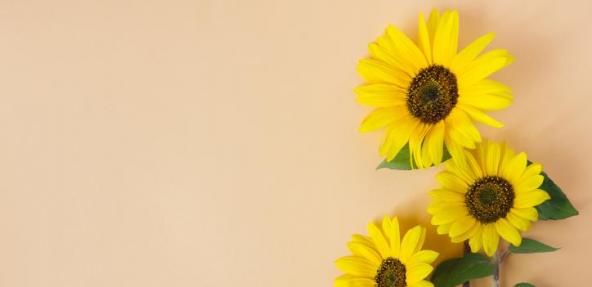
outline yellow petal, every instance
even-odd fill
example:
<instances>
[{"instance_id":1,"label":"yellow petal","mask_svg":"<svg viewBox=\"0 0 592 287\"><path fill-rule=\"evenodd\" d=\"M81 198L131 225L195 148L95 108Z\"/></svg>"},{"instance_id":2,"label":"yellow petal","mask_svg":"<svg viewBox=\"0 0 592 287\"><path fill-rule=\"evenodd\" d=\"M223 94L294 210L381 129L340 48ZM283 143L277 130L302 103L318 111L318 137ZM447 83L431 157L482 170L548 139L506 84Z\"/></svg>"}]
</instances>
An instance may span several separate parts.
<instances>
[{"instance_id":1,"label":"yellow petal","mask_svg":"<svg viewBox=\"0 0 592 287\"><path fill-rule=\"evenodd\" d=\"M378 53L384 54L383 58L389 57L388 62L385 62L390 65L396 70L406 75L409 81L418 73L415 67L408 64L409 59L405 59L397 50L393 41L386 31L383 35L376 40L376 43L369 45L370 54L375 58L377 58ZM403 84L402 87L406 87Z\"/></svg>"},{"instance_id":2,"label":"yellow petal","mask_svg":"<svg viewBox=\"0 0 592 287\"><path fill-rule=\"evenodd\" d=\"M478 161L479 165L481 165L484 173L484 175L488 175L487 171L485 167L485 166L487 162L487 157L489 144L489 140L485 140L479 145L477 147L473 152L477 161Z\"/></svg>"},{"instance_id":3,"label":"yellow petal","mask_svg":"<svg viewBox=\"0 0 592 287\"><path fill-rule=\"evenodd\" d=\"M420 123L411 134L409 140L409 145L411 153L416 164L418 168L424 168L430 166L429 160L424 160L422 153L422 146L424 139L426 135L430 130L430 126L423 123Z\"/></svg>"},{"instance_id":4,"label":"yellow petal","mask_svg":"<svg viewBox=\"0 0 592 287\"><path fill-rule=\"evenodd\" d=\"M538 189L532 191L516 193L516 197L514 203L514 207L519 208L525 208L537 206L545 201L550 199L550 196L545 191Z\"/></svg>"},{"instance_id":5,"label":"yellow petal","mask_svg":"<svg viewBox=\"0 0 592 287\"><path fill-rule=\"evenodd\" d=\"M471 229L476 224L476 220L471 216L466 216L459 219L452 224L449 235L451 236L449 237L457 237L463 234Z\"/></svg>"},{"instance_id":6,"label":"yellow petal","mask_svg":"<svg viewBox=\"0 0 592 287\"><path fill-rule=\"evenodd\" d=\"M364 80L371 83L388 83L396 86L402 89L406 89L410 81L411 81L409 76L392 66L386 63L376 59L363 59L358 62L357 70Z\"/></svg>"},{"instance_id":7,"label":"yellow petal","mask_svg":"<svg viewBox=\"0 0 592 287\"><path fill-rule=\"evenodd\" d=\"M419 239L415 249L413 253L414 254L418 252L422 249L425 242L426 234L426 229L422 227L422 231L420 235L420 239Z\"/></svg>"},{"instance_id":8,"label":"yellow petal","mask_svg":"<svg viewBox=\"0 0 592 287\"><path fill-rule=\"evenodd\" d=\"M366 259L372 264L376 267L378 268L382 262L382 259L379 253L375 250L369 246L363 243L359 242L354 242L352 241L348 243L348 247L352 253L353 254L357 256L362 257Z\"/></svg>"},{"instance_id":9,"label":"yellow petal","mask_svg":"<svg viewBox=\"0 0 592 287\"><path fill-rule=\"evenodd\" d=\"M480 37L471 43L457 54L454 58L451 64L452 70L457 74L463 73L466 69L472 62L487 46L494 39L495 35L493 33L489 33Z\"/></svg>"},{"instance_id":10,"label":"yellow petal","mask_svg":"<svg viewBox=\"0 0 592 287\"><path fill-rule=\"evenodd\" d=\"M537 210L533 207L530 207L526 208L512 208L510 212L511 213L521 218L534 222L538 220L538 214Z\"/></svg>"},{"instance_id":11,"label":"yellow petal","mask_svg":"<svg viewBox=\"0 0 592 287\"><path fill-rule=\"evenodd\" d=\"M433 52L433 62L440 65L448 66L457 52L458 42L458 31L459 27L458 18L458 13L455 11L446 11L438 23L438 26L434 37Z\"/></svg>"},{"instance_id":12,"label":"yellow petal","mask_svg":"<svg viewBox=\"0 0 592 287\"><path fill-rule=\"evenodd\" d=\"M436 189L429 192L429 193L434 200L446 202L454 202L463 203L465 200L465 195L462 193L455 191L447 189Z\"/></svg>"},{"instance_id":13,"label":"yellow petal","mask_svg":"<svg viewBox=\"0 0 592 287\"><path fill-rule=\"evenodd\" d=\"M364 235L358 234L353 234L352 237L352 242L359 242L371 247L372 248L374 248L374 244L369 237Z\"/></svg>"},{"instance_id":14,"label":"yellow petal","mask_svg":"<svg viewBox=\"0 0 592 287\"><path fill-rule=\"evenodd\" d=\"M479 252L481 249L483 244L482 235L483 226L479 223L477 229L475 232L472 237L469 238L469 245L470 247L472 252Z\"/></svg>"},{"instance_id":15,"label":"yellow petal","mask_svg":"<svg viewBox=\"0 0 592 287\"><path fill-rule=\"evenodd\" d=\"M512 103L513 99L512 93L510 88L496 81L488 79L484 79L472 85L461 85L459 88L459 99L458 97L459 104L472 106L475 108L485 110L497 110L502 109L508 106Z\"/></svg>"},{"instance_id":16,"label":"yellow petal","mask_svg":"<svg viewBox=\"0 0 592 287\"><path fill-rule=\"evenodd\" d=\"M535 163L531 163L533 164L528 165L522 175L518 180L518 182L521 182L532 176L538 175L541 174L542 170L543 169L541 164Z\"/></svg>"},{"instance_id":17,"label":"yellow petal","mask_svg":"<svg viewBox=\"0 0 592 287\"><path fill-rule=\"evenodd\" d=\"M458 100L460 104L472 106L474 108L489 111L493 111L500 110L506 108L511 105L513 101L513 97L509 94L489 94L485 93L478 91L480 92L467 93L463 93L461 97L460 95Z\"/></svg>"},{"instance_id":18,"label":"yellow petal","mask_svg":"<svg viewBox=\"0 0 592 287\"><path fill-rule=\"evenodd\" d=\"M398 87L390 84L370 84L359 86L353 90L357 95L357 101L359 104L374 107L390 107L395 106L406 105L406 100L405 91Z\"/></svg>"},{"instance_id":19,"label":"yellow petal","mask_svg":"<svg viewBox=\"0 0 592 287\"><path fill-rule=\"evenodd\" d=\"M439 255L439 253L431 250L422 250L412 255L408 262L408 266L412 269L414 265L422 263L426 264L430 264L434 262L437 258Z\"/></svg>"},{"instance_id":20,"label":"yellow petal","mask_svg":"<svg viewBox=\"0 0 592 287\"><path fill-rule=\"evenodd\" d=\"M449 119L454 120L455 124L450 130L455 131L462 134L462 136L471 141L471 145L464 145L467 147L473 147L472 142L481 142L481 138L480 134L471 121L467 114L463 110L459 109L454 109L449 116Z\"/></svg>"},{"instance_id":21,"label":"yellow petal","mask_svg":"<svg viewBox=\"0 0 592 287\"><path fill-rule=\"evenodd\" d=\"M499 128L503 127L503 123L500 122L489 116L483 112L477 109L467 105L458 105L458 108L466 112L469 116L471 118L474 120L493 127Z\"/></svg>"},{"instance_id":22,"label":"yellow petal","mask_svg":"<svg viewBox=\"0 0 592 287\"><path fill-rule=\"evenodd\" d=\"M422 237L424 236L425 230L422 226L416 226L411 229L407 231L403 238L401 245L400 258L401 262L405 264L414 253L418 247L420 243Z\"/></svg>"},{"instance_id":23,"label":"yellow petal","mask_svg":"<svg viewBox=\"0 0 592 287\"><path fill-rule=\"evenodd\" d=\"M369 114L362 122L359 129L360 132L366 132L375 131L391 125L395 123L406 115L401 113L400 109L393 107L390 108L380 108L376 109Z\"/></svg>"},{"instance_id":24,"label":"yellow petal","mask_svg":"<svg viewBox=\"0 0 592 287\"><path fill-rule=\"evenodd\" d=\"M505 143L502 143L502 158L500 164L499 171L499 175L503 176L506 172L506 166L514 159L515 155L514 151Z\"/></svg>"},{"instance_id":25,"label":"yellow petal","mask_svg":"<svg viewBox=\"0 0 592 287\"><path fill-rule=\"evenodd\" d=\"M393 223L389 217L385 216L383 219L382 224L382 228L385 236L389 243L390 249L390 253L388 256L395 258L397 258L399 251L399 246L397 246L400 240L399 230L397 224L396 230L393 224ZM397 223L398 225L398 220Z\"/></svg>"},{"instance_id":26,"label":"yellow petal","mask_svg":"<svg viewBox=\"0 0 592 287\"><path fill-rule=\"evenodd\" d=\"M392 50L392 45L390 40L387 36L383 36L378 39L376 43L370 43L368 47L371 57L388 65L395 73L393 78L393 82L399 87L403 88L407 88L413 76L415 75L415 71L410 67L401 62L400 57L397 57L396 52Z\"/></svg>"},{"instance_id":27,"label":"yellow petal","mask_svg":"<svg viewBox=\"0 0 592 287\"><path fill-rule=\"evenodd\" d=\"M522 240L522 239L519 233L506 219L502 218L499 218L495 223L495 227L499 235L507 241L511 243L515 246L519 246L521 244Z\"/></svg>"},{"instance_id":28,"label":"yellow petal","mask_svg":"<svg viewBox=\"0 0 592 287\"><path fill-rule=\"evenodd\" d=\"M431 130L429 134L426 138L426 142L423 148L428 150L431 161L436 165L440 164L442 160L443 155L444 139L445 125L443 121L441 121L434 125Z\"/></svg>"},{"instance_id":29,"label":"yellow petal","mask_svg":"<svg viewBox=\"0 0 592 287\"><path fill-rule=\"evenodd\" d=\"M375 283L373 279L355 276L349 274L345 274L335 278L334 283L334 287L374 287Z\"/></svg>"},{"instance_id":30,"label":"yellow petal","mask_svg":"<svg viewBox=\"0 0 592 287\"><path fill-rule=\"evenodd\" d=\"M429 149L428 145L429 135L433 126L432 127L426 134L424 138L424 142L423 143L420 150L421 152L421 159L424 167L429 167L433 166L433 164L431 156L429 153Z\"/></svg>"},{"instance_id":31,"label":"yellow petal","mask_svg":"<svg viewBox=\"0 0 592 287\"><path fill-rule=\"evenodd\" d=\"M393 217L390 221L390 230L388 234L389 234L389 241L391 249L391 256L394 258L398 258L400 254L400 229L398 219L397 217Z\"/></svg>"},{"instance_id":32,"label":"yellow petal","mask_svg":"<svg viewBox=\"0 0 592 287\"><path fill-rule=\"evenodd\" d=\"M348 256L339 258L335 261L336 267L341 271L352 275L370 278L374 277L376 272L376 268L366 260L364 258L355 256Z\"/></svg>"},{"instance_id":33,"label":"yellow petal","mask_svg":"<svg viewBox=\"0 0 592 287\"><path fill-rule=\"evenodd\" d=\"M483 243L483 248L485 252L488 256L492 257L497 250L497 249L499 242L499 236L496 229L494 224L485 224L487 225L483 225L482 237Z\"/></svg>"},{"instance_id":34,"label":"yellow petal","mask_svg":"<svg viewBox=\"0 0 592 287\"><path fill-rule=\"evenodd\" d=\"M446 148L453 159L461 159L464 155L464 148L454 140L451 137L449 132L447 132L446 131L444 140ZM445 129L448 130L449 128L449 123L445 121L446 125Z\"/></svg>"},{"instance_id":35,"label":"yellow petal","mask_svg":"<svg viewBox=\"0 0 592 287\"><path fill-rule=\"evenodd\" d=\"M437 233L441 235L448 234L451 226L453 224L442 224L437 227Z\"/></svg>"},{"instance_id":36,"label":"yellow petal","mask_svg":"<svg viewBox=\"0 0 592 287\"><path fill-rule=\"evenodd\" d=\"M475 176L475 178L480 178L484 176L485 172L483 168L478 162L475 158L473 154L467 151L465 151L465 156L467 164L470 166L471 170Z\"/></svg>"},{"instance_id":37,"label":"yellow petal","mask_svg":"<svg viewBox=\"0 0 592 287\"><path fill-rule=\"evenodd\" d=\"M527 155L523 152L522 152L515 156L506 164L502 170L502 177L511 182L511 183L515 183L520 178L524 171L526 167L527 161Z\"/></svg>"},{"instance_id":38,"label":"yellow petal","mask_svg":"<svg viewBox=\"0 0 592 287\"><path fill-rule=\"evenodd\" d=\"M388 131L383 144L380 149L380 154L385 157L386 157L387 161L391 161L399 152L408 141L411 134L418 124L418 121L410 118L410 116L406 116L398 121L401 123L395 126L394 126Z\"/></svg>"},{"instance_id":39,"label":"yellow petal","mask_svg":"<svg viewBox=\"0 0 592 287\"><path fill-rule=\"evenodd\" d=\"M451 237L451 242L455 243L459 243L468 240L474 236L480 229L480 225L482 225L477 221L474 222L476 223L472 225L469 229L455 237Z\"/></svg>"},{"instance_id":40,"label":"yellow petal","mask_svg":"<svg viewBox=\"0 0 592 287\"><path fill-rule=\"evenodd\" d=\"M419 17L418 26L418 39L419 45L429 65L432 63L432 57L431 42L427 24L425 23L423 13L420 13Z\"/></svg>"},{"instance_id":41,"label":"yellow petal","mask_svg":"<svg viewBox=\"0 0 592 287\"><path fill-rule=\"evenodd\" d=\"M463 181L468 182L474 182L475 178L475 177L472 171L464 158L460 158L457 157L452 159L445 162L445 170L451 172L461 178Z\"/></svg>"},{"instance_id":42,"label":"yellow petal","mask_svg":"<svg viewBox=\"0 0 592 287\"><path fill-rule=\"evenodd\" d=\"M413 71L418 71L423 68L427 67L427 62L423 54L414 42L410 40L407 36L396 27L392 25L387 27L386 34L390 37L397 59L409 67L413 67Z\"/></svg>"},{"instance_id":43,"label":"yellow petal","mask_svg":"<svg viewBox=\"0 0 592 287\"><path fill-rule=\"evenodd\" d=\"M441 185L447 189L454 190L454 191L463 192L467 190L468 188L468 184L459 177L452 173L447 171L443 171L436 175L438 181Z\"/></svg>"},{"instance_id":44,"label":"yellow petal","mask_svg":"<svg viewBox=\"0 0 592 287\"><path fill-rule=\"evenodd\" d=\"M445 120L447 127L446 127L450 136L458 143L463 146L470 149L475 148L475 142L481 142L481 137L479 132L476 128L471 120L463 110L459 109L454 109Z\"/></svg>"},{"instance_id":45,"label":"yellow petal","mask_svg":"<svg viewBox=\"0 0 592 287\"><path fill-rule=\"evenodd\" d=\"M427 23L428 33L429 31L430 42L433 46L434 39L440 18L440 14L438 10L436 9L432 9Z\"/></svg>"},{"instance_id":46,"label":"yellow petal","mask_svg":"<svg viewBox=\"0 0 592 287\"><path fill-rule=\"evenodd\" d=\"M498 170L501 158L501 146L498 144L489 142L487 148L485 167L486 174L496 176L498 175Z\"/></svg>"},{"instance_id":47,"label":"yellow petal","mask_svg":"<svg viewBox=\"0 0 592 287\"><path fill-rule=\"evenodd\" d=\"M457 210L462 210L466 209L466 207L464 201L463 202L453 201L432 201L427 210L429 214L435 215L439 213L444 213L452 209Z\"/></svg>"},{"instance_id":48,"label":"yellow petal","mask_svg":"<svg viewBox=\"0 0 592 287\"><path fill-rule=\"evenodd\" d=\"M506 96L511 97L512 92L511 88L497 81L489 79L483 79L471 85L465 85L459 88L459 93L460 93L459 97L463 97L467 94L485 94L498 95L506 97Z\"/></svg>"},{"instance_id":49,"label":"yellow petal","mask_svg":"<svg viewBox=\"0 0 592 287\"><path fill-rule=\"evenodd\" d=\"M378 227L374 224L373 223L369 223L367 229L368 227L368 232L371 239L380 254L382 258L386 258L391 254L390 249L385 237Z\"/></svg>"},{"instance_id":50,"label":"yellow petal","mask_svg":"<svg viewBox=\"0 0 592 287\"><path fill-rule=\"evenodd\" d=\"M539 188L542 184L545 178L541 175L535 175L530 177L518 182L518 183L515 187L517 193L529 191Z\"/></svg>"},{"instance_id":51,"label":"yellow petal","mask_svg":"<svg viewBox=\"0 0 592 287\"><path fill-rule=\"evenodd\" d=\"M433 268L431 265L423 263L415 265L411 270L407 270L406 275L406 279L407 285L412 285L417 283L423 280L424 279L432 272Z\"/></svg>"},{"instance_id":52,"label":"yellow petal","mask_svg":"<svg viewBox=\"0 0 592 287\"><path fill-rule=\"evenodd\" d=\"M467 86L471 85L477 82L486 78L492 74L498 71L513 62L513 57L505 50L500 49L496 49L488 52L480 56L471 63L462 74L459 75L459 84Z\"/></svg>"},{"instance_id":53,"label":"yellow petal","mask_svg":"<svg viewBox=\"0 0 592 287\"><path fill-rule=\"evenodd\" d=\"M511 212L507 214L506 218L513 226L519 230L524 232L528 230L531 226L531 222L530 221L519 216L514 213Z\"/></svg>"},{"instance_id":54,"label":"yellow petal","mask_svg":"<svg viewBox=\"0 0 592 287\"><path fill-rule=\"evenodd\" d=\"M463 217L468 215L466 208L460 207L456 208L452 208L446 211L440 212L434 214L430 222L434 225L440 225L444 224L451 223Z\"/></svg>"}]
</instances>

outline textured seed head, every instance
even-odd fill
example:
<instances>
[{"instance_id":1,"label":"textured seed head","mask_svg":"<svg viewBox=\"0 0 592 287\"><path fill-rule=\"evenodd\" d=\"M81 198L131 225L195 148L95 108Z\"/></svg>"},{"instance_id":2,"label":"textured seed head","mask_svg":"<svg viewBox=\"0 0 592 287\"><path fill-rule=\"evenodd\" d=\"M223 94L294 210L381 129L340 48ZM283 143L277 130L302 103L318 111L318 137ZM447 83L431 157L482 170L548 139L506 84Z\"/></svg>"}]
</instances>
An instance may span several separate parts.
<instances>
[{"instance_id":1,"label":"textured seed head","mask_svg":"<svg viewBox=\"0 0 592 287\"><path fill-rule=\"evenodd\" d=\"M465 203L470 214L476 219L482 223L491 223L496 221L501 218L505 218L513 206L515 195L512 185L506 180L497 176L487 176L478 180L470 186L468 191L465 196Z\"/></svg>"},{"instance_id":2,"label":"textured seed head","mask_svg":"<svg viewBox=\"0 0 592 287\"><path fill-rule=\"evenodd\" d=\"M407 104L409 112L415 117L425 123L432 124L436 123L447 117L456 104L458 99L458 93L457 80L454 74L444 67L440 65L433 65L419 71L419 72L413 79L408 90Z\"/></svg>"},{"instance_id":3,"label":"textured seed head","mask_svg":"<svg viewBox=\"0 0 592 287\"><path fill-rule=\"evenodd\" d=\"M376 287L406 287L406 270L405 265L398 260L390 257L384 260L379 268L375 277Z\"/></svg>"}]
</instances>

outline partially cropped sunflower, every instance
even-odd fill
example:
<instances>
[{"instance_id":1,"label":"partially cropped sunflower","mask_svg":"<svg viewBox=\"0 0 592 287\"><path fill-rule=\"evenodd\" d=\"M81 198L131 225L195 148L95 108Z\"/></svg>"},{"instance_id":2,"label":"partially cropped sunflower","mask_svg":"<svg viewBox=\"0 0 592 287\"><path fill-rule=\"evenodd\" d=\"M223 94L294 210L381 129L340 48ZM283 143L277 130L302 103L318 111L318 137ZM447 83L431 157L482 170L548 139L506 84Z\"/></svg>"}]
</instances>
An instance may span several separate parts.
<instances>
[{"instance_id":1,"label":"partially cropped sunflower","mask_svg":"<svg viewBox=\"0 0 592 287\"><path fill-rule=\"evenodd\" d=\"M369 45L369 58L360 60L357 70L366 82L355 89L357 100L360 104L375 108L363 121L360 128L362 132L373 131L385 128L386 134L379 151L390 162L405 145L409 143L409 149L416 166L421 168L442 162L444 145L452 156L460 154L463 148L474 148L476 143L482 140L473 120L495 127L503 127L501 123L487 115L486 111L500 110L510 105L512 101L511 90L506 86L487 77L511 63L514 58L505 50L497 49L481 54L495 36L491 32L477 39L457 53L459 26L458 13L454 11L447 11L441 14L435 10L431 13L428 22L420 13L417 44L392 25L387 28L385 34Z\"/></svg>"},{"instance_id":2,"label":"partially cropped sunflower","mask_svg":"<svg viewBox=\"0 0 592 287\"><path fill-rule=\"evenodd\" d=\"M433 284L425 279L433 270L431 264L439 256L437 252L429 250L421 250L425 239L425 228L418 225L407 231L401 242L398 218L384 217L381 228L372 223L368 225L369 237L357 234L352 236L352 240L347 245L353 254L336 260L336 267L345 273L335 279L334 287L406 287L433 287Z\"/></svg>"},{"instance_id":3,"label":"partially cropped sunflower","mask_svg":"<svg viewBox=\"0 0 592 287\"><path fill-rule=\"evenodd\" d=\"M438 225L437 230L439 234L448 234L454 243L468 240L472 251L477 252L483 249L488 256L492 256L497 250L500 237L518 247L522 242L521 232L528 230L533 222L538 221L538 213L535 207L550 198L546 191L539 189L544 179L541 165L537 163L528 164L526 154L522 152L517 154L510 148L505 145L484 140L475 150L464 151L464 157L458 157L446 162L446 169L436 176L442 187L430 192L433 200L427 211L433 215L431 224Z\"/></svg>"}]
</instances>

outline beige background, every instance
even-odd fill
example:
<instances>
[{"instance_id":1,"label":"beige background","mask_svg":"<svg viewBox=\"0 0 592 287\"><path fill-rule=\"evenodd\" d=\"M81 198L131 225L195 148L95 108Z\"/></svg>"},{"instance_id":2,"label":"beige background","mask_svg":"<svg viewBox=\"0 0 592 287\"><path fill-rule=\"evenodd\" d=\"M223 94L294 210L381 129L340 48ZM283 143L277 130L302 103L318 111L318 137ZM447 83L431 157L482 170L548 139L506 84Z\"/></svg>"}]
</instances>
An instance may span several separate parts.
<instances>
[{"instance_id":1,"label":"beige background","mask_svg":"<svg viewBox=\"0 0 592 287\"><path fill-rule=\"evenodd\" d=\"M505 287L524 279L541 287L586 285L592 255L590 221L592 175L590 171L592 136L590 125L592 46L590 23L591 1L324 1L312 0L82 1L0 0L0 286L329 286L337 272L332 261L347 253L345 244L352 232L363 232L368 221L397 213L407 225L428 222L426 191L435 186L436 169L414 172L376 171L379 134L360 135L356 128L368 110L355 104L352 88L361 81L354 71L356 61L366 54L366 46L391 22L414 34L417 14L435 7L460 9L462 45L489 30L498 33L493 46L509 49L518 60L495 77L515 88L516 102L510 109L494 114L507 125L502 130L480 127L484 135L506 141L541 162L568 194L583 215L561 222L545 222L535 225L530 235L563 249L553 254L511 257L505 266ZM428 247L444 249L446 257L460 250L446 244L446 237L434 235L431 226Z\"/></svg>"}]
</instances>

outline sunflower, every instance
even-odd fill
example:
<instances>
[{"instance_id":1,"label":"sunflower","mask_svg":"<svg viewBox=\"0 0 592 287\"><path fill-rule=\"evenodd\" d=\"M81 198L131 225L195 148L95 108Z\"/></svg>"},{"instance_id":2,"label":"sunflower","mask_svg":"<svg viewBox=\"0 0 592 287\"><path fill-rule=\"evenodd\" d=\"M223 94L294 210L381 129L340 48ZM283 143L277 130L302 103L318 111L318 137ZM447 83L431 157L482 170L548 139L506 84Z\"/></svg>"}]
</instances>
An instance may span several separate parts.
<instances>
[{"instance_id":1,"label":"sunflower","mask_svg":"<svg viewBox=\"0 0 592 287\"><path fill-rule=\"evenodd\" d=\"M551 198L546 191L539 189L544 179L541 165L537 163L528 164L526 153L522 152L517 154L510 148L503 144L488 141L484 141L471 151L466 150L463 157L458 157L446 162L444 171L436 176L442 187L429 192L433 200L428 209L428 213L432 214L432 224L438 225L437 232L441 234L448 234L454 243L469 240L470 249L474 252L478 252L482 248L488 256L492 256L497 250L500 237L516 246L520 246L522 241L521 232L527 231L533 222L538 221L538 213L535 207Z\"/></svg>"},{"instance_id":2,"label":"sunflower","mask_svg":"<svg viewBox=\"0 0 592 287\"><path fill-rule=\"evenodd\" d=\"M355 89L357 100L360 104L375 108L363 121L359 130L365 132L383 129L387 131L379 151L389 162L408 144L413 164L421 168L442 162L445 147L452 156L460 155L464 148L475 149L475 144L481 141L481 137L473 122L477 121L497 128L504 125L487 115L485 111L500 110L510 105L513 98L508 87L487 77L513 62L513 58L506 50L498 49L481 54L494 38L494 34L490 33L482 36L457 53L459 26L458 13L454 11L447 11L441 14L433 9L426 23L422 14L419 15L418 39L417 44L394 26L389 26L384 34L373 43L369 44L369 57L361 60L356 69L366 82Z\"/></svg>"},{"instance_id":3,"label":"sunflower","mask_svg":"<svg viewBox=\"0 0 592 287\"><path fill-rule=\"evenodd\" d=\"M401 241L400 236L399 223L397 218L384 217L381 228L371 222L368 226L369 236L359 235L353 235L348 247L354 255L340 258L335 262L338 269L347 274L335 278L334 287L403 287L407 286L414 287L433 287L433 284L425 279L433 270L431 264L439 256L437 252L429 250L421 250L425 239L426 229L420 226L415 226L406 233Z\"/></svg>"}]
</instances>

